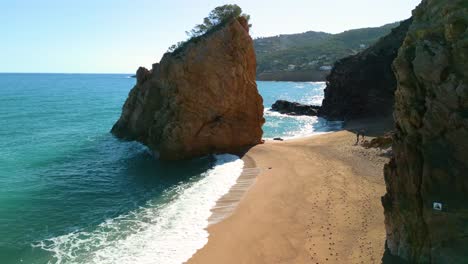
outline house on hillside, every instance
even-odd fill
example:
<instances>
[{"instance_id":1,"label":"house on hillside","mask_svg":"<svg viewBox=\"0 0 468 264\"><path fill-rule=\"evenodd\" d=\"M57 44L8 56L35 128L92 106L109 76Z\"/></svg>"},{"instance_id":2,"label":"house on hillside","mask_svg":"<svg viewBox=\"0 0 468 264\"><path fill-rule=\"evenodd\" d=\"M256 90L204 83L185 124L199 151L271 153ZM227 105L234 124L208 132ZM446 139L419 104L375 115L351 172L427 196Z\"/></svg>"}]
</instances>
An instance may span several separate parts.
<instances>
[{"instance_id":1,"label":"house on hillside","mask_svg":"<svg viewBox=\"0 0 468 264\"><path fill-rule=\"evenodd\" d=\"M332 66L328 65L324 65L320 67L319 70L324 71L328 71L332 70Z\"/></svg>"}]
</instances>

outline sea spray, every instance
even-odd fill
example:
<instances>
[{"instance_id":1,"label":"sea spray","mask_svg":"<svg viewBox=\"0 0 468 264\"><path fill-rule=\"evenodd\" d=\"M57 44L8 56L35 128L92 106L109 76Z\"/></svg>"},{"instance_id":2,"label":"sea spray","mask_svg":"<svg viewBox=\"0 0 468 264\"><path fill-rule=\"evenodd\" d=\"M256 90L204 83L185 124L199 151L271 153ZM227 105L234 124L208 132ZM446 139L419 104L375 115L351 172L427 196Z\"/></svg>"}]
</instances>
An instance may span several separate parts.
<instances>
[{"instance_id":1,"label":"sea spray","mask_svg":"<svg viewBox=\"0 0 468 264\"><path fill-rule=\"evenodd\" d=\"M151 263L178 264L187 260L208 241L208 233L206 229L211 212L211 208L215 206L217 200L223 196L235 183L243 168L243 161L236 156L226 154L216 156L216 166L204 173L202 178L195 182L183 183L167 191L164 195L165 203L151 201L145 206L133 212L106 221L90 232L80 231L42 241L33 245L53 253L54 259L48 263Z\"/></svg>"},{"instance_id":2,"label":"sea spray","mask_svg":"<svg viewBox=\"0 0 468 264\"><path fill-rule=\"evenodd\" d=\"M342 129L343 122L339 121L328 121L322 118L315 116L302 116L281 114L281 113L271 110L271 108L266 107L264 110L264 115L267 121L264 127L266 131L264 135L264 139L272 139L280 135L281 138L286 139L291 139L315 135L335 131Z\"/></svg>"}]
</instances>

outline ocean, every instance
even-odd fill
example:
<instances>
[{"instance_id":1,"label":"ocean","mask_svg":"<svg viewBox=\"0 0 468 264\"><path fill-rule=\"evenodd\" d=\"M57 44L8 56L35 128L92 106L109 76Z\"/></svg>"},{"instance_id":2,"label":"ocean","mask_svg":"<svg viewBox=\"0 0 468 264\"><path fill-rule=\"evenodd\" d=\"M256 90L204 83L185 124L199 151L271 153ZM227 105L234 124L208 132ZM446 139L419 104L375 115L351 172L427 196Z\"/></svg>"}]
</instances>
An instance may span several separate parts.
<instances>
[{"instance_id":1,"label":"ocean","mask_svg":"<svg viewBox=\"0 0 468 264\"><path fill-rule=\"evenodd\" d=\"M161 162L154 159L149 151L139 143L119 141L108 132L120 115L122 106L136 80L125 74L0 74L0 263L165 263L182 263L206 243L208 234L204 229L208 224L210 210L218 199L228 191L242 171L243 161L232 155L208 156L187 161L173 162ZM281 137L285 139L315 134L340 129L341 124L314 117L291 117L270 111L269 108L278 98L312 104L321 104L325 83L258 82L259 91L264 99L266 123L264 127L264 138Z\"/></svg>"}]
</instances>

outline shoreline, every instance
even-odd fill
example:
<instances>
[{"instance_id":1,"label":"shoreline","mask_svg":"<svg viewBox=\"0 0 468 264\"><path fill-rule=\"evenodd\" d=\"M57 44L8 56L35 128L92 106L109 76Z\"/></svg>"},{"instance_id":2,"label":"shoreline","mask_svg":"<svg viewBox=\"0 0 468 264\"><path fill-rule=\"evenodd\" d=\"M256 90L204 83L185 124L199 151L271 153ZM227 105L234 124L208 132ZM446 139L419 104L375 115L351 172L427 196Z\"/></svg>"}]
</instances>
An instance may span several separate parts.
<instances>
[{"instance_id":1,"label":"shoreline","mask_svg":"<svg viewBox=\"0 0 468 264\"><path fill-rule=\"evenodd\" d=\"M246 193L255 182L256 178L261 171L256 166L255 160L254 160L246 154L244 157L240 157L244 163L244 166L241 173L237 179L235 184L231 186L228 192L219 199L217 201L215 206L211 210L211 215L208 219L208 228L212 225L216 224L222 221L233 213L242 199Z\"/></svg>"},{"instance_id":2,"label":"shoreline","mask_svg":"<svg viewBox=\"0 0 468 264\"><path fill-rule=\"evenodd\" d=\"M207 229L212 225L219 223L230 216L236 209L238 205L252 186L254 185L257 177L265 169L258 168L253 157L251 157L248 153L237 156L245 163L241 173L237 179L235 184L231 186L227 193L217 200L216 205L211 210L211 215L208 219L208 224ZM311 139L318 136L340 131L329 131L327 132L318 132L304 136L284 137L279 141L272 138L264 138L265 143L281 142L294 140L307 139Z\"/></svg>"},{"instance_id":3,"label":"shoreline","mask_svg":"<svg viewBox=\"0 0 468 264\"><path fill-rule=\"evenodd\" d=\"M250 174L250 182L240 188L233 188L220 199L212 210L212 216L222 214L222 218L214 217L207 228L209 235L208 242L185 263L219 263L220 258L225 263L320 263L334 263L353 262L377 263L382 258L384 250L385 232L383 220L383 209L380 203L380 197L386 192L383 180L383 165L389 159L379 156L381 151L374 149L365 149L359 146L353 146L355 135L348 130L357 128L356 124L350 128L345 127L340 131L278 141L269 140L250 149L242 158L245 163L244 169L256 169L258 174ZM385 125L375 125L362 121L361 125L382 130L387 129ZM231 191L235 189L235 196Z\"/></svg>"}]
</instances>

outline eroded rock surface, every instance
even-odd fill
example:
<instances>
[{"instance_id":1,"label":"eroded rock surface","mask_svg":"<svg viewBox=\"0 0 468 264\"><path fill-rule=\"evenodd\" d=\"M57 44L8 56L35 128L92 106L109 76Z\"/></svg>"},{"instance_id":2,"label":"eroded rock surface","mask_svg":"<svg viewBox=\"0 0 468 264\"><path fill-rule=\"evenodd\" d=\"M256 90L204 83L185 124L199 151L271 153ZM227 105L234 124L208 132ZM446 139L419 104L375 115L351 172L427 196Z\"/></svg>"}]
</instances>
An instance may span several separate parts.
<instances>
[{"instance_id":1,"label":"eroded rock surface","mask_svg":"<svg viewBox=\"0 0 468 264\"><path fill-rule=\"evenodd\" d=\"M154 64L152 69L139 68L136 75L137 83L131 91L122 111L122 115L112 129L112 133L119 138L139 141L160 154L160 158L172 160L183 159L214 153L234 153L246 147L260 143L262 135L262 126L264 122L262 99L258 92L255 80L256 62L253 42L250 36L248 23L242 16L228 22L218 29L190 43L182 50L164 55L160 63Z\"/></svg>"},{"instance_id":2,"label":"eroded rock surface","mask_svg":"<svg viewBox=\"0 0 468 264\"><path fill-rule=\"evenodd\" d=\"M382 199L385 211L385 221L387 232L387 244L392 254L397 255L413 263L468 263L468 30L468 2L464 0L424 0L413 12L413 23L394 63L398 86L395 96L395 117L397 130L393 146L394 157L385 168L385 179L387 187L387 193ZM437 204L441 204L440 211Z\"/></svg>"},{"instance_id":3,"label":"eroded rock surface","mask_svg":"<svg viewBox=\"0 0 468 264\"><path fill-rule=\"evenodd\" d=\"M402 43L412 19L403 22L388 35L381 39L371 47L355 55L340 60L336 62L330 74L327 78L327 86L325 90L325 95L319 115L331 120L345 120L370 117L389 116L393 112L394 96L394 92L396 88L396 82L394 74L391 67L393 60L396 58L398 50Z\"/></svg>"}]
</instances>

